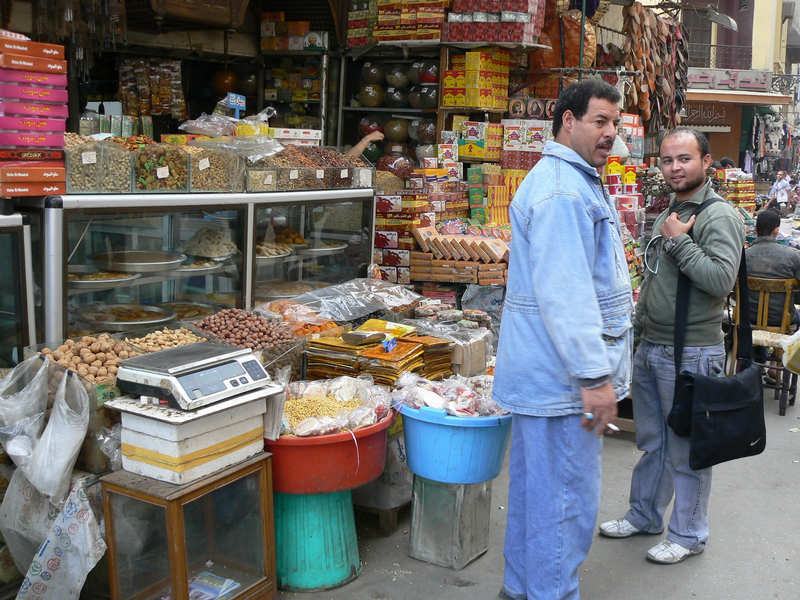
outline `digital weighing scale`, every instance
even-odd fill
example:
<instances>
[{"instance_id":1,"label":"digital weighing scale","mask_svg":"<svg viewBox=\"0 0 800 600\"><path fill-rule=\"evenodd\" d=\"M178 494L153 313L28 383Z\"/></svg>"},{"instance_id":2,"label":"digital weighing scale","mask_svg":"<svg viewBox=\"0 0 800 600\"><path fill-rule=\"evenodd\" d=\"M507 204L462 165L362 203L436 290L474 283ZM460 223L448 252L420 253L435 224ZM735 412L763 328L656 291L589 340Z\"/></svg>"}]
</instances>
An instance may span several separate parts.
<instances>
[{"instance_id":1,"label":"digital weighing scale","mask_svg":"<svg viewBox=\"0 0 800 600\"><path fill-rule=\"evenodd\" d=\"M267 396L278 391L251 349L220 344L201 342L153 353L142 355L120 361L117 374L117 385L122 393L138 398L144 396L167 400L173 408L190 411L267 387L276 389L263 390Z\"/></svg>"}]
</instances>

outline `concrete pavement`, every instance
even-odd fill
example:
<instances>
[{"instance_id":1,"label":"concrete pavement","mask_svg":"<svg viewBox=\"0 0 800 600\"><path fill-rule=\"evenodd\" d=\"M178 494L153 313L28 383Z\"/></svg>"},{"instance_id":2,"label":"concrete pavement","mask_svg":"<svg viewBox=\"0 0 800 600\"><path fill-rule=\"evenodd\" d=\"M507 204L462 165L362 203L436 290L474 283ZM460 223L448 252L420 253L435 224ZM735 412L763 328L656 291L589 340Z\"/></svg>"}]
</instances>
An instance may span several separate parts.
<instances>
[{"instance_id":1,"label":"concrete pavement","mask_svg":"<svg viewBox=\"0 0 800 600\"><path fill-rule=\"evenodd\" d=\"M581 597L585 600L682 600L695 598L709 600L797 600L800 596L800 434L788 430L800 427L800 405L789 408L786 417L777 416L777 404L770 395L765 403L768 434L767 448L762 455L714 467L710 512L711 537L705 552L675 566L654 565L645 560L646 549L659 541L660 536L639 536L622 541L596 537L591 551L581 570ZM377 520L367 515L357 517L363 574L354 581L338 589L310 594L279 593L280 600L425 600L458 600L495 599L502 582L503 566L502 554L508 479L506 468L493 484L490 544L488 552L459 572L420 562L408 557L409 510L402 512L400 527L391 537L381 537L376 532ZM603 492L599 521L621 517L626 511L631 471L639 455L631 435L605 439Z\"/></svg>"}]
</instances>

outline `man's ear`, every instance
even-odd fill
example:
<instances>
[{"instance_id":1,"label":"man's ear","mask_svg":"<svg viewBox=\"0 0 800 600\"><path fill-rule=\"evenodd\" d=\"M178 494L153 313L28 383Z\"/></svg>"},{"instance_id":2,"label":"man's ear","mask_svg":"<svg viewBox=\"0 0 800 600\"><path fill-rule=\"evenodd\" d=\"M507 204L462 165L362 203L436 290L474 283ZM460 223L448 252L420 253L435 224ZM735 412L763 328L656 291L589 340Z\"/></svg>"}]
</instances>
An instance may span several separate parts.
<instances>
[{"instance_id":1,"label":"man's ear","mask_svg":"<svg viewBox=\"0 0 800 600\"><path fill-rule=\"evenodd\" d=\"M703 158L702 160L705 171L706 170L710 167L713 161L712 157L710 154L706 154Z\"/></svg>"},{"instance_id":2,"label":"man's ear","mask_svg":"<svg viewBox=\"0 0 800 600\"><path fill-rule=\"evenodd\" d=\"M562 115L562 129L566 132L571 134L574 127L575 119L574 113L570 110L566 110Z\"/></svg>"}]
</instances>

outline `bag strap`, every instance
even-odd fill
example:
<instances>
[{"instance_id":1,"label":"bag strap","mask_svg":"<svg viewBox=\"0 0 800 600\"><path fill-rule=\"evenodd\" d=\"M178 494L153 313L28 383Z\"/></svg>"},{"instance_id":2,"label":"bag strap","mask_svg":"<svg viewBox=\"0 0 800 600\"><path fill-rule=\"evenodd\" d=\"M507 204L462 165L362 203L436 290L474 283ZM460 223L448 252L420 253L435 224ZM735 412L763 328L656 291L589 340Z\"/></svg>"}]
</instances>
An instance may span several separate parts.
<instances>
[{"instance_id":1,"label":"bag strap","mask_svg":"<svg viewBox=\"0 0 800 600\"><path fill-rule=\"evenodd\" d=\"M738 327L739 345L736 357L747 361L752 361L752 329L750 321L750 301L747 283L747 272L744 247L742 249L738 275L740 320ZM682 361L687 323L691 282L689 278L683 271L679 271L675 313L674 346L674 354L675 376L678 377ZM702 203L693 211L692 216L696 216L710 205L720 200L710 199ZM689 235L693 235L690 230Z\"/></svg>"}]
</instances>

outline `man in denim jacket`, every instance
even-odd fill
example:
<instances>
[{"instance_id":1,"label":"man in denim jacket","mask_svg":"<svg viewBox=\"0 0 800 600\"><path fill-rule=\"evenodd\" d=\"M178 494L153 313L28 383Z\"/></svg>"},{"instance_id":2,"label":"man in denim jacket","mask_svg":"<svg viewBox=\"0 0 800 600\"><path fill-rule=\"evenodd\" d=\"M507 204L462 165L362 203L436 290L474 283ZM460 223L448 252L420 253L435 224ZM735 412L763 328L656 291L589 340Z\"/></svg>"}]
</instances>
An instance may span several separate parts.
<instances>
[{"instance_id":1,"label":"man in denim jacket","mask_svg":"<svg viewBox=\"0 0 800 600\"><path fill-rule=\"evenodd\" d=\"M661 248L652 261L636 307L636 328L642 340L634 356L632 393L637 447L644 452L633 471L630 494L630 509L624 518L601 523L599 532L607 537L626 538L636 534L659 534L663 531L665 512L674 495L674 501L667 538L648 550L647 559L660 564L674 564L703 551L709 534L708 513L712 468L693 470L689 464L690 438L678 437L666 423L672 406L675 380L674 349L675 308L679 272L684 272L691 281L685 343L681 364L682 370L705 375L723 375L725 354L721 325L725 300L736 281L744 238L744 225L733 207L715 193L705 172L711 162L707 137L695 130L683 127L672 131L662 140L660 148L661 168L666 181L674 192L669 207L658 216L654 224L652 241ZM693 213L703 201L716 200L695 217Z\"/></svg>"},{"instance_id":2,"label":"man in denim jacket","mask_svg":"<svg viewBox=\"0 0 800 600\"><path fill-rule=\"evenodd\" d=\"M604 190L596 168L606 163L620 119L618 91L603 81L587 80L564 89L555 108L553 128L556 141L547 143L541 161L529 172L512 201L510 212L513 233L507 290L499 339L494 384L494 400L513 413L509 474L510 478L506 535L504 585L499 597L532 600L578 599L578 569L590 549L600 497L602 432L617 416L616 402L629 390L632 331L632 300L629 274L615 208Z\"/></svg>"}]
</instances>

